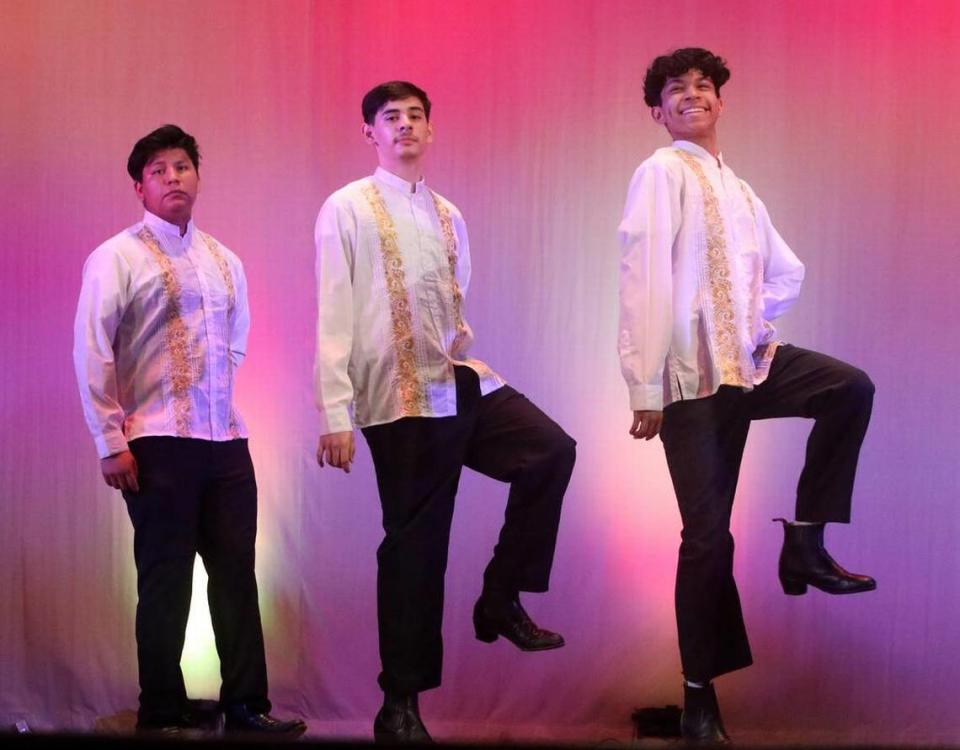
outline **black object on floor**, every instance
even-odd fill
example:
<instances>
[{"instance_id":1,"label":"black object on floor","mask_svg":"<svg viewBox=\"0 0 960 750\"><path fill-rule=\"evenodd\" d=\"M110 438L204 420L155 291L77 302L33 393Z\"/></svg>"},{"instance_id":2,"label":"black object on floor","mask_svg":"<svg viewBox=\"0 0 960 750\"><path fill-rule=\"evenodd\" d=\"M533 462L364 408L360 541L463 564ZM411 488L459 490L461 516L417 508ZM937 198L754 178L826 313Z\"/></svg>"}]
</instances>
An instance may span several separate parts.
<instances>
[{"instance_id":1,"label":"black object on floor","mask_svg":"<svg viewBox=\"0 0 960 750\"><path fill-rule=\"evenodd\" d=\"M634 725L634 739L647 738L680 738L680 725L682 710L678 705L668 705L663 707L637 708L631 715L631 719Z\"/></svg>"}]
</instances>

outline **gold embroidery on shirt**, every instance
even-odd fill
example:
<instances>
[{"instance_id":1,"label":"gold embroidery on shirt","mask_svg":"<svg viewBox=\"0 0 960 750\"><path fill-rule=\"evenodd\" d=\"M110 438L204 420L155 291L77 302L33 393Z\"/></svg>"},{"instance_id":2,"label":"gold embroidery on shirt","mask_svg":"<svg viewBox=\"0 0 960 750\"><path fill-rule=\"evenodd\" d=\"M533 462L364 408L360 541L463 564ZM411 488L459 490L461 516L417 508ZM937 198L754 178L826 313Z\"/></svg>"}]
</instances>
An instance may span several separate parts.
<instances>
[{"instance_id":1,"label":"gold embroidery on shirt","mask_svg":"<svg viewBox=\"0 0 960 750\"><path fill-rule=\"evenodd\" d=\"M229 317L235 309L236 295L233 278L225 257L218 243L212 236L197 230L201 238L210 252L219 270L224 282L228 298L228 324L233 324ZM240 438L239 424L231 404L228 419L228 431L232 438ZM228 352L227 360L228 380L232 392L233 374L233 361Z\"/></svg>"},{"instance_id":2,"label":"gold embroidery on shirt","mask_svg":"<svg viewBox=\"0 0 960 750\"><path fill-rule=\"evenodd\" d=\"M228 308L231 312L234 308L236 297L233 278L226 260L217 241L211 236L198 230L198 232L214 259L223 279L227 291L228 299Z\"/></svg>"},{"instance_id":3,"label":"gold embroidery on shirt","mask_svg":"<svg viewBox=\"0 0 960 750\"><path fill-rule=\"evenodd\" d=\"M467 329L463 316L463 296L456 274L458 258L458 249L450 210L437 194L431 190L431 194L440 223L448 260L452 295L454 319L456 330L455 338L451 346L451 356L457 359L461 347L467 335Z\"/></svg>"},{"instance_id":4,"label":"gold embroidery on shirt","mask_svg":"<svg viewBox=\"0 0 960 750\"><path fill-rule=\"evenodd\" d=\"M154 257L161 270L161 279L166 301L164 327L164 337L169 359L164 363L170 384L177 435L181 437L190 437L190 423L191 407L189 391L194 382L194 376L190 364L190 346L187 328L183 320L180 302L181 288L180 283L169 257L162 250L155 236L147 226L143 226L137 235Z\"/></svg>"},{"instance_id":5,"label":"gold embroidery on shirt","mask_svg":"<svg viewBox=\"0 0 960 750\"><path fill-rule=\"evenodd\" d=\"M379 190L375 184L369 183L361 189L373 212L377 226L390 306L393 342L396 352L396 363L393 379L394 392L399 393L401 416L420 416L426 412L426 399L424 390L417 373L412 316L406 288L402 258L397 242L397 234L392 220L385 206Z\"/></svg>"},{"instance_id":6,"label":"gold embroidery on shirt","mask_svg":"<svg viewBox=\"0 0 960 750\"><path fill-rule=\"evenodd\" d=\"M703 196L706 237L706 269L708 280L713 326L718 359L717 366L721 374L721 380L723 384L745 387L753 385L753 378L741 368L741 353L738 339L730 269L727 255L723 221L715 193L701 166L693 156L680 149L675 151L694 173L700 185Z\"/></svg>"}]
</instances>

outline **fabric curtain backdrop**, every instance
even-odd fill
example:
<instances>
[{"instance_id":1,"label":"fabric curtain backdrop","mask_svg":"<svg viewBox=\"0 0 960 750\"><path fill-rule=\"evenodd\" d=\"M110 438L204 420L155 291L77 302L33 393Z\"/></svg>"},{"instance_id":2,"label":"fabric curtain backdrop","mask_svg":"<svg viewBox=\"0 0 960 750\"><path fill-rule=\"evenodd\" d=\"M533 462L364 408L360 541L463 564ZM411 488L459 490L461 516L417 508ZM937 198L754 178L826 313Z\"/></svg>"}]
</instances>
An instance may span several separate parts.
<instances>
[{"instance_id":1,"label":"fabric curtain backdrop","mask_svg":"<svg viewBox=\"0 0 960 750\"><path fill-rule=\"evenodd\" d=\"M873 424L863 452L851 527L830 526L827 541L840 562L878 577L878 592L858 597L784 597L775 578L781 531L769 519L790 513L808 422L757 423L750 434L734 517L737 573L757 664L718 683L727 721L739 738L951 742L960 738L953 686L960 684L955 625L960 617L957 397L957 240L960 5L954 2L613 0L568 4L531 0L494 2L246 1L1 0L0 149L2 419L0 493L0 725L24 718L35 727L85 729L136 706L132 534L120 495L104 486L80 410L70 361L72 321L83 259L95 246L141 216L124 165L132 142L161 123L176 122L197 136L203 153L196 223L241 255L248 273L253 321L248 357L238 376L238 405L247 419L261 493L258 571L273 698L280 713L302 714L317 735L367 737L378 702L374 554L381 535L374 474L363 440L351 475L317 467L311 385L314 313L312 227L320 204L333 189L374 170L374 154L359 136L361 95L382 79L413 79L433 96L435 135L427 182L462 207L471 233L474 273L466 308L481 356L563 425L579 441L579 460L567 499L550 593L524 598L537 620L564 633L568 646L539 656L474 640L469 615L503 512L507 488L467 471L462 479L447 578L445 683L421 702L431 730L442 739L627 737L633 708L679 701L680 685L672 596L680 523L659 442L635 443L615 349L619 218L633 168L666 138L641 101L642 74L653 57L678 46L703 45L725 55L733 69L720 130L724 155L766 202L777 227L808 267L802 298L780 325L784 339L852 361L869 372L878 386ZM218 672L198 564L198 583L184 664L193 696L215 697Z\"/></svg>"}]
</instances>

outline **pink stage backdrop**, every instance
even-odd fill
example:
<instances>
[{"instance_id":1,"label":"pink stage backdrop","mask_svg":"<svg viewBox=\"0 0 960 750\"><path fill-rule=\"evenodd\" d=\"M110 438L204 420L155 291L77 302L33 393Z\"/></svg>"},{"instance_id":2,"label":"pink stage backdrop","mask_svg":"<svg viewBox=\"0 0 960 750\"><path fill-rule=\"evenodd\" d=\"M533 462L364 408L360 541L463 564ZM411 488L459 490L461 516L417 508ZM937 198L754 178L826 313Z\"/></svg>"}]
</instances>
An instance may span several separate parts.
<instances>
[{"instance_id":1,"label":"pink stage backdrop","mask_svg":"<svg viewBox=\"0 0 960 750\"><path fill-rule=\"evenodd\" d=\"M721 134L726 159L754 186L808 270L804 294L781 326L785 339L847 359L870 372L879 391L857 483L853 526L829 528L829 545L841 561L879 578L878 592L852 598L784 597L775 578L780 532L769 518L789 514L809 422L758 423L750 436L734 518L738 577L757 664L718 683L728 723L741 739L960 742L958 623L960 616L957 396L957 174L960 167L960 3L894 0L501 2L247 1L0 0L0 170L2 355L0 579L0 725L24 718L38 727L82 729L136 706L132 536L121 498L103 485L78 403L70 359L72 321L83 259L94 247L141 215L123 165L133 141L161 123L175 122L198 136L204 157L196 221L243 257L250 282L253 328L248 358L239 375L239 405L248 420L261 493L258 563L273 698L280 713L305 715L317 736L367 737L378 702L374 590L379 511L370 457L363 442L351 476L318 469L314 460L317 427L310 386L314 313L312 225L325 195L373 169L374 155L359 137L359 100L382 79L411 78L433 96L436 137L427 180L461 207L471 230L475 273L466 309L479 337L476 352L558 420L579 441L579 461L567 499L550 593L525 599L538 620L565 633L567 648L537 656L474 641L468 616L503 513L506 487L468 472L462 480L447 580L445 685L422 700L425 716L439 738L627 738L632 708L678 701L680 680L671 596L680 524L659 443L639 444L627 438L630 416L615 351L619 217L632 169L666 139L641 102L642 73L652 57L677 46L704 45L726 56L732 67ZM217 666L199 587L184 664L195 697L215 695Z\"/></svg>"}]
</instances>

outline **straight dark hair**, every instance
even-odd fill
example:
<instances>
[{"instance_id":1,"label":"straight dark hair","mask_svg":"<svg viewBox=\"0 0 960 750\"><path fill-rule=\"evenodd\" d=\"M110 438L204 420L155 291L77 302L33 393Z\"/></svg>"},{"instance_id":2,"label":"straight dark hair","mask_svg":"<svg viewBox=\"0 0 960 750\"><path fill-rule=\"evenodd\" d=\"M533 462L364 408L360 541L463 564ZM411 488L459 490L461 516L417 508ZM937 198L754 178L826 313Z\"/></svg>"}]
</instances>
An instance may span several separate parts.
<instances>
[{"instance_id":1,"label":"straight dark hair","mask_svg":"<svg viewBox=\"0 0 960 750\"><path fill-rule=\"evenodd\" d=\"M195 138L174 124L166 124L153 131L136 142L128 158L127 171L135 182L143 182L143 170L152 157L159 151L174 148L182 148L187 154L195 169L199 173L200 155Z\"/></svg>"},{"instance_id":2,"label":"straight dark hair","mask_svg":"<svg viewBox=\"0 0 960 750\"><path fill-rule=\"evenodd\" d=\"M429 122L431 107L431 103L425 91L410 82L397 80L380 84L369 91L363 98L361 108L364 122L369 125L373 125L377 114L387 102L412 97L418 98L422 103L426 118Z\"/></svg>"}]
</instances>

